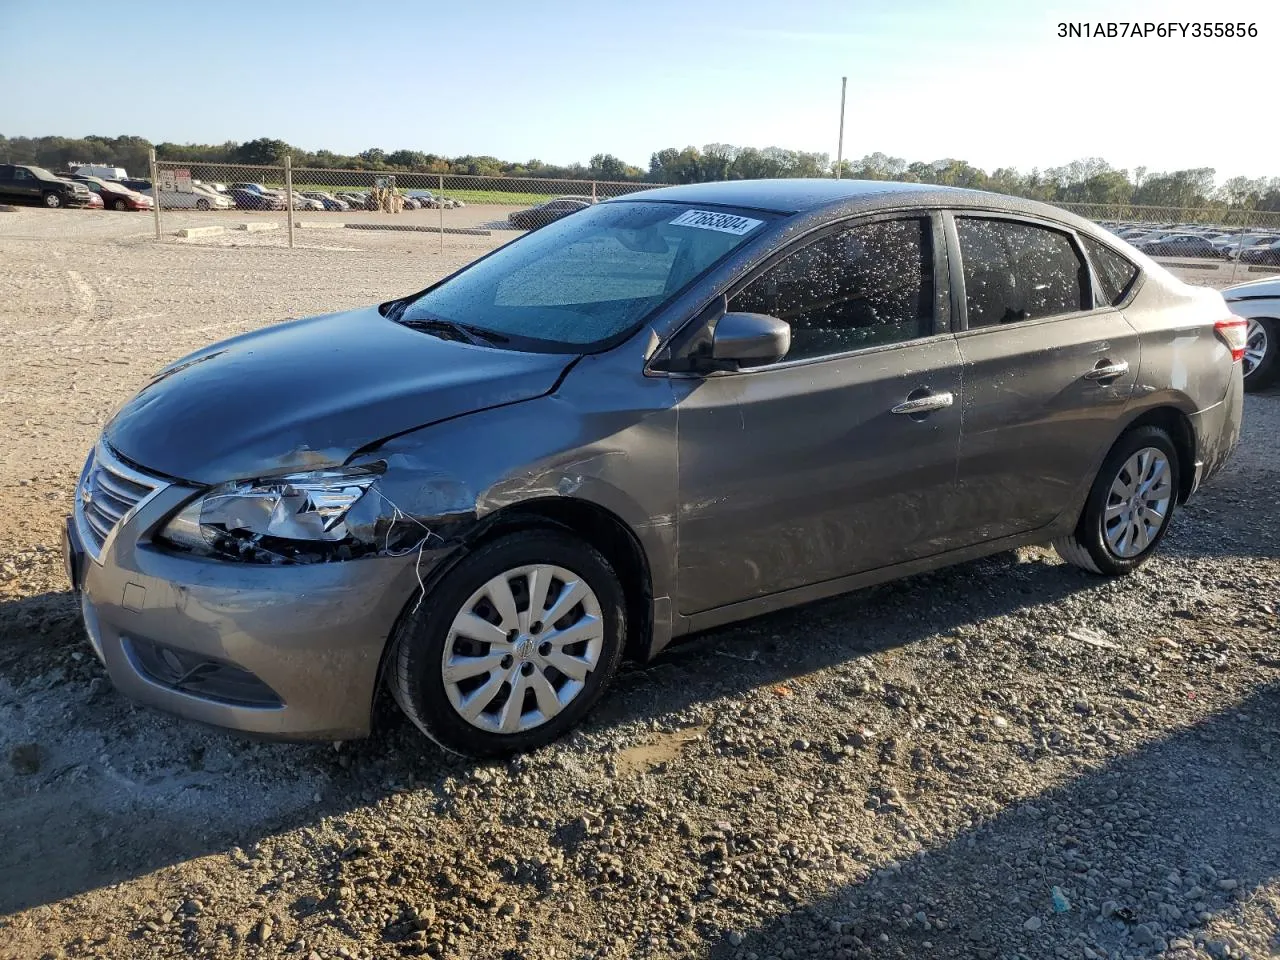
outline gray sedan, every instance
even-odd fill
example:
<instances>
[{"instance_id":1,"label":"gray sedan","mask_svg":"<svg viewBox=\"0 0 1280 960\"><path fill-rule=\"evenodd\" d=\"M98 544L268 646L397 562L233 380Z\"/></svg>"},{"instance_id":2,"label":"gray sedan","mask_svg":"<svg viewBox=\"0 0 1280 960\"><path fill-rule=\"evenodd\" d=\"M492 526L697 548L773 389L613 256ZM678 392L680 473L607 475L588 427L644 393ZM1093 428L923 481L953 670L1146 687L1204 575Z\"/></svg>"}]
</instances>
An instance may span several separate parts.
<instances>
[{"instance_id":1,"label":"gray sedan","mask_svg":"<svg viewBox=\"0 0 1280 960\"><path fill-rule=\"evenodd\" d=\"M89 637L117 687L132 698L203 721L267 735L336 738L367 734L376 690L383 684L423 733L450 750L478 754L530 749L564 733L599 700L623 656L646 659L691 632L1025 544L1052 543L1067 562L1104 576L1129 573L1154 554L1178 505L1226 462L1239 436L1245 327L1215 291L1190 287L1106 231L1060 210L1016 198L908 184L792 180L714 183L653 190L598 204L526 235L420 292L372 307L269 327L204 349L163 370L109 422L83 470L65 548Z\"/></svg>"}]
</instances>

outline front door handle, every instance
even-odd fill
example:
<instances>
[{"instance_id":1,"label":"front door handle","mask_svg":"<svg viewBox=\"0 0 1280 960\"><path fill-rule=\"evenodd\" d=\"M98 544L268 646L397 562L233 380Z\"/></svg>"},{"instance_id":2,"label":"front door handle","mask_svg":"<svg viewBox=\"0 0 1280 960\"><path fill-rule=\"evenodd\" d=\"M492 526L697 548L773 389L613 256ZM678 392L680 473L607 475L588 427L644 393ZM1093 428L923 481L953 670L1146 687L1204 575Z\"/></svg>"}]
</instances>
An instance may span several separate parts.
<instances>
[{"instance_id":1,"label":"front door handle","mask_svg":"<svg viewBox=\"0 0 1280 960\"><path fill-rule=\"evenodd\" d=\"M954 402L953 394L949 392L933 393L912 397L892 407L890 412L894 414L916 416L951 407Z\"/></svg>"},{"instance_id":2,"label":"front door handle","mask_svg":"<svg viewBox=\"0 0 1280 960\"><path fill-rule=\"evenodd\" d=\"M1127 373L1130 367L1126 360L1115 363L1109 363L1104 360L1083 375L1085 379L1096 381L1114 379Z\"/></svg>"}]
</instances>

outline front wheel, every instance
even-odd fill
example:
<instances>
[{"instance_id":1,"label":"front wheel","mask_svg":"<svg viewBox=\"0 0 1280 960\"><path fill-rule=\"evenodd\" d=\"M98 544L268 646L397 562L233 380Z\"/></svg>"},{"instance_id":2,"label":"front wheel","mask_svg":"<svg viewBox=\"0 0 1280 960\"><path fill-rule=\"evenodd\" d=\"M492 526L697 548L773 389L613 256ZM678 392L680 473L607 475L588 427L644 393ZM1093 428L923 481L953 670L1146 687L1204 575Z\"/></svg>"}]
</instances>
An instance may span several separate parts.
<instances>
[{"instance_id":1,"label":"front wheel","mask_svg":"<svg viewBox=\"0 0 1280 960\"><path fill-rule=\"evenodd\" d=\"M490 755L529 750L550 743L578 723L602 696L620 661L626 628L624 594L617 575L600 552L569 534L551 529L508 534L477 549L449 571L417 609L406 614L394 635L387 676L394 699L414 724L441 747L465 755Z\"/></svg>"},{"instance_id":2,"label":"front wheel","mask_svg":"<svg viewBox=\"0 0 1280 960\"><path fill-rule=\"evenodd\" d=\"M209 201L204 199L198 199L196 202L196 208L200 211L208 211L210 207Z\"/></svg>"},{"instance_id":3,"label":"front wheel","mask_svg":"<svg viewBox=\"0 0 1280 960\"><path fill-rule=\"evenodd\" d=\"M1149 559L1166 533L1173 511L1179 484L1179 466L1177 452L1168 434L1158 426L1143 426L1129 431L1118 440L1106 458L1091 488L1085 507L1073 533L1053 541L1054 548L1065 561L1094 573L1112 576L1130 573Z\"/></svg>"},{"instance_id":4,"label":"front wheel","mask_svg":"<svg viewBox=\"0 0 1280 960\"><path fill-rule=\"evenodd\" d=\"M128 204L122 199L118 199L113 202L113 209L120 212L125 212L128 208Z\"/></svg>"},{"instance_id":5,"label":"front wheel","mask_svg":"<svg viewBox=\"0 0 1280 960\"><path fill-rule=\"evenodd\" d=\"M61 196L54 192L48 192L43 195L44 205L52 210L63 206L63 202Z\"/></svg>"},{"instance_id":6,"label":"front wheel","mask_svg":"<svg viewBox=\"0 0 1280 960\"><path fill-rule=\"evenodd\" d=\"M1266 318L1253 318L1248 320L1243 363L1244 387L1246 391L1256 391L1271 385L1280 375L1280 319Z\"/></svg>"}]
</instances>

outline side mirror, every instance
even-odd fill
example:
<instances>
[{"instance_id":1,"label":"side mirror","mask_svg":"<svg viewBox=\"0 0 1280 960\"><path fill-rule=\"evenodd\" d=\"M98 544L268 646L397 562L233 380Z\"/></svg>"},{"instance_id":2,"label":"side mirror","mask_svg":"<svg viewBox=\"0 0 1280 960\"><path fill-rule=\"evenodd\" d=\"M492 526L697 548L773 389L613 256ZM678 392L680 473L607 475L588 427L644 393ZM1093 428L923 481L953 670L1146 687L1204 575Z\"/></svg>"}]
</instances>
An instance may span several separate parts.
<instances>
[{"instance_id":1,"label":"side mirror","mask_svg":"<svg viewBox=\"0 0 1280 960\"><path fill-rule=\"evenodd\" d=\"M784 357L790 349L791 341L790 324L780 319L766 314L729 312L723 315L716 324L712 335L711 356L714 365L722 370L774 362Z\"/></svg>"}]
</instances>

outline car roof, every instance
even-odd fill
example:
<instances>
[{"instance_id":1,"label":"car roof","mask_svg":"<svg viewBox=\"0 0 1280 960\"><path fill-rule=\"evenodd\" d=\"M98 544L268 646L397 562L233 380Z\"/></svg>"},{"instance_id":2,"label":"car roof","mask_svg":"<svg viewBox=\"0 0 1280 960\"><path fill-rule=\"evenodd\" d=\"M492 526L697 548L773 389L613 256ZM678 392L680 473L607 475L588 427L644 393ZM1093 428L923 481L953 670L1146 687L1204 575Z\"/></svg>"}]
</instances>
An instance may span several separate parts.
<instances>
[{"instance_id":1,"label":"car roof","mask_svg":"<svg viewBox=\"0 0 1280 960\"><path fill-rule=\"evenodd\" d=\"M752 208L778 213L795 213L846 204L849 200L895 195L900 200L910 202L913 194L922 199L943 194L955 199L970 198L983 201L1011 199L1001 195L966 189L926 184L860 180L803 178L781 178L757 180L721 181L644 190L611 200L651 200L671 202L708 203Z\"/></svg>"}]
</instances>

